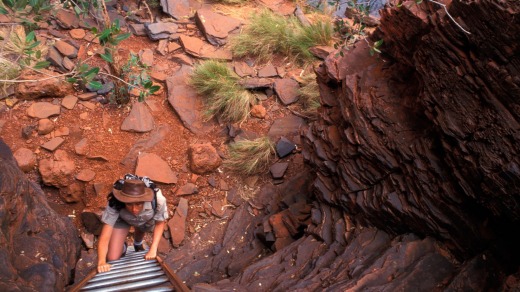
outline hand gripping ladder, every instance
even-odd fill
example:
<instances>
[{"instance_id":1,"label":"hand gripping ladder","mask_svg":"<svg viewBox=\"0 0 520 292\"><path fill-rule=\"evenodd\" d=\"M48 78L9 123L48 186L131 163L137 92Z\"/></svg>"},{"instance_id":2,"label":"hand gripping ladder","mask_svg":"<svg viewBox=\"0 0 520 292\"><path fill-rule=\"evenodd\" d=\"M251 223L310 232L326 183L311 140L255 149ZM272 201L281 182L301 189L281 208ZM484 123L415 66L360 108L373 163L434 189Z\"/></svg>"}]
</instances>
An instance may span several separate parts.
<instances>
[{"instance_id":1,"label":"hand gripping ladder","mask_svg":"<svg viewBox=\"0 0 520 292\"><path fill-rule=\"evenodd\" d=\"M96 292L101 291L105 292L118 291L152 291L156 292L163 291L180 291L185 292L190 291L187 287L173 271L166 265L160 257L153 260L145 260L144 257L147 251L133 252L128 251L126 256L118 260L108 262L112 266L110 271L98 274L96 269L91 270L87 277L72 287L68 292L77 292L81 291L90 292Z\"/></svg>"}]
</instances>

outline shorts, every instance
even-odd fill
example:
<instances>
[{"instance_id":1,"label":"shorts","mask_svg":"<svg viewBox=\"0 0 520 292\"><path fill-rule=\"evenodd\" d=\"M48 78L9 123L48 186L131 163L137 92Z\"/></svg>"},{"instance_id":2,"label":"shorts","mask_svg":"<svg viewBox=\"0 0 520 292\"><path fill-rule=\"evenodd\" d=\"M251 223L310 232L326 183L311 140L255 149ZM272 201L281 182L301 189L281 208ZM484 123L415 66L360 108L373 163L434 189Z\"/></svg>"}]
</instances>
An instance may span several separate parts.
<instances>
[{"instance_id":1,"label":"shorts","mask_svg":"<svg viewBox=\"0 0 520 292\"><path fill-rule=\"evenodd\" d=\"M142 232L153 232L155 225L155 220L151 220L140 226L135 226L133 227ZM129 224L125 221L119 218L118 218L113 227L113 228L122 229L129 229L131 225Z\"/></svg>"}]
</instances>

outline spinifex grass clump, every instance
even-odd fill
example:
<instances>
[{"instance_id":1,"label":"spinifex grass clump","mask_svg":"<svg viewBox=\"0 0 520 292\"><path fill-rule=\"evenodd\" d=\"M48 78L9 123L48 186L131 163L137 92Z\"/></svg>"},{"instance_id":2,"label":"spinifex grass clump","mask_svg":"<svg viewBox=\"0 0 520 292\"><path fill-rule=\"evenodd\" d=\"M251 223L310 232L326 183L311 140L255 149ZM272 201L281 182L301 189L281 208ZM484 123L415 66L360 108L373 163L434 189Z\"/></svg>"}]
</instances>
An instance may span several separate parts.
<instances>
[{"instance_id":1,"label":"spinifex grass clump","mask_svg":"<svg viewBox=\"0 0 520 292\"><path fill-rule=\"evenodd\" d=\"M256 173L267 169L269 164L270 159L274 153L274 146L267 136L253 140L240 140L229 145L228 159L224 160L224 166L234 172L248 175Z\"/></svg>"},{"instance_id":2,"label":"spinifex grass clump","mask_svg":"<svg viewBox=\"0 0 520 292\"><path fill-rule=\"evenodd\" d=\"M299 90L300 96L299 100L306 115L316 115L317 110L320 106L320 98L319 87L317 83L315 74L309 74L303 76L302 81L302 86Z\"/></svg>"},{"instance_id":3,"label":"spinifex grass clump","mask_svg":"<svg viewBox=\"0 0 520 292\"><path fill-rule=\"evenodd\" d=\"M234 56L239 57L250 55L255 56L263 61L267 60L275 53L283 54L294 60L304 61L313 59L313 55L308 51L310 47L318 45L327 45L331 42L333 33L332 25L328 22L318 20L309 26L305 27L294 17L287 18L264 9L261 13L253 15L251 22L240 35L236 36L232 41L231 46Z\"/></svg>"},{"instance_id":4,"label":"spinifex grass clump","mask_svg":"<svg viewBox=\"0 0 520 292\"><path fill-rule=\"evenodd\" d=\"M220 120L233 123L242 121L246 119L250 111L251 103L255 100L252 95L238 84L238 77L223 63L214 60L210 60L196 66L190 78L190 84L196 89L198 93L204 97L204 101L206 108L206 113L209 118L218 117Z\"/></svg>"}]
</instances>

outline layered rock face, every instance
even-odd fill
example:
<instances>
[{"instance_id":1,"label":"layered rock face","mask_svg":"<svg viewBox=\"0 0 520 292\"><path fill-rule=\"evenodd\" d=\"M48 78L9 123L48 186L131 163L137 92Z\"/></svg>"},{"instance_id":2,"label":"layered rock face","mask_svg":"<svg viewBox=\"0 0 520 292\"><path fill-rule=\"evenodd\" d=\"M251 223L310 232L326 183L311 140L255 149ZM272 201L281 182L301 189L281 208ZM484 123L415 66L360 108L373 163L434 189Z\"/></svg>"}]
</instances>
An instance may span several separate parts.
<instances>
[{"instance_id":1,"label":"layered rock face","mask_svg":"<svg viewBox=\"0 0 520 292\"><path fill-rule=\"evenodd\" d=\"M1 260L0 271L0 291L63 291L70 281L80 250L80 241L76 230L71 221L58 215L48 205L44 194L38 185L29 181L19 168L8 146L0 139L0 256Z\"/></svg>"},{"instance_id":2,"label":"layered rock face","mask_svg":"<svg viewBox=\"0 0 520 292\"><path fill-rule=\"evenodd\" d=\"M514 1L455 1L447 6L451 16L472 34L465 34L437 4L425 1L419 6L412 3L382 11L381 25L372 40L384 39L383 55L371 57L366 42L360 42L342 58L330 56L318 70L322 103L319 120L303 131L304 155L316 174L295 185L310 185L310 189L285 185L273 190L264 189L247 206L241 205L221 237L208 235L208 242L218 242L218 247L193 254L183 249L169 262L196 291L232 290L279 291L467 291L513 290L519 288L517 277L508 275L519 272L518 234L520 174L519 147L520 93L518 36L520 4ZM283 244L277 230L283 230L273 218L280 217L299 203L294 198L311 205L310 214L300 222L307 224L303 233L291 235L292 240ZM266 244L270 232L274 232L275 247ZM289 231L292 222L281 221Z\"/></svg>"},{"instance_id":3,"label":"layered rock face","mask_svg":"<svg viewBox=\"0 0 520 292\"><path fill-rule=\"evenodd\" d=\"M516 232L520 214L520 147L520 78L519 21L520 3L515 1L453 1L448 10L458 24L472 33L467 35L448 17L440 5L425 1L423 5L408 5L382 11L381 24L373 39L384 39L383 56L369 57L367 45L362 43L342 59L330 58L319 70L323 105L321 119L305 132L307 146L305 158L318 168L318 178L314 183L317 197L328 204L341 207L355 222L376 227L396 235L409 232L438 239L459 259L465 259L495 244L500 237L510 242L517 240Z\"/></svg>"}]
</instances>

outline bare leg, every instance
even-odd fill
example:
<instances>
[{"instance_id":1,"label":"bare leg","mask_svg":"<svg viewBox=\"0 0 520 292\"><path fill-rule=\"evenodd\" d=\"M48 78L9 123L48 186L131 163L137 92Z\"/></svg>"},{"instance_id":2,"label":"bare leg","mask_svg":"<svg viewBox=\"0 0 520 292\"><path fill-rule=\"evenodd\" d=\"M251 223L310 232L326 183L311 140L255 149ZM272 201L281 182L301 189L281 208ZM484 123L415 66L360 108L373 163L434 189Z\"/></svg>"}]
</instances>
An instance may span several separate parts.
<instances>
[{"instance_id":1,"label":"bare leg","mask_svg":"<svg viewBox=\"0 0 520 292\"><path fill-rule=\"evenodd\" d=\"M123 246L130 228L114 228L110 239L108 252L107 255L107 260L110 261L119 259L121 257L123 250Z\"/></svg>"}]
</instances>

